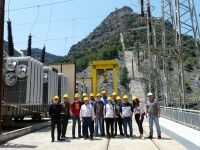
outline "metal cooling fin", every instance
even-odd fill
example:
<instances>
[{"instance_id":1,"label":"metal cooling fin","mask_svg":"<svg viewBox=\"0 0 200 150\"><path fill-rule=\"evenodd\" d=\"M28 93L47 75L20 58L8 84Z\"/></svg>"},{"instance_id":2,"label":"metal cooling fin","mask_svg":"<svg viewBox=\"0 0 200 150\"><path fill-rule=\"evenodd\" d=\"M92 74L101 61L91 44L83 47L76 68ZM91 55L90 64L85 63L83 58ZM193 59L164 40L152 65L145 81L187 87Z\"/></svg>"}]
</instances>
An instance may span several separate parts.
<instances>
[{"instance_id":1,"label":"metal cooling fin","mask_svg":"<svg viewBox=\"0 0 200 150\"><path fill-rule=\"evenodd\" d=\"M20 64L22 65L17 66L16 71L15 70L16 75L20 78L23 78L27 76L28 74L28 69L26 65Z\"/></svg>"},{"instance_id":2,"label":"metal cooling fin","mask_svg":"<svg viewBox=\"0 0 200 150\"><path fill-rule=\"evenodd\" d=\"M15 74L11 72L6 74L4 79L6 84L6 85L11 86L12 86L17 82L17 78L16 74Z\"/></svg>"},{"instance_id":3,"label":"metal cooling fin","mask_svg":"<svg viewBox=\"0 0 200 150\"><path fill-rule=\"evenodd\" d=\"M16 69L17 65L17 60L15 59L7 59L7 61L5 65L6 70L10 71L14 71Z\"/></svg>"}]
</instances>

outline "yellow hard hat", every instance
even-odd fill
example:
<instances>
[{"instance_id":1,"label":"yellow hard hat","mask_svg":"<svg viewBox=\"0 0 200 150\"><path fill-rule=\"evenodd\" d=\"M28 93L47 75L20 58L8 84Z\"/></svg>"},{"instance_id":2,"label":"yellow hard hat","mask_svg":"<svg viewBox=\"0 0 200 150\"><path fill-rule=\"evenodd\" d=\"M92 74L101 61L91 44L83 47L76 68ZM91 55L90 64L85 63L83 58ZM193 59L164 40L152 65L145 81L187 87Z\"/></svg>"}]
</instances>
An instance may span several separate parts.
<instances>
[{"instance_id":1,"label":"yellow hard hat","mask_svg":"<svg viewBox=\"0 0 200 150\"><path fill-rule=\"evenodd\" d=\"M86 98L85 96L84 101L88 101L89 100L87 96Z\"/></svg>"},{"instance_id":2,"label":"yellow hard hat","mask_svg":"<svg viewBox=\"0 0 200 150\"><path fill-rule=\"evenodd\" d=\"M116 100L121 100L121 97L119 96L117 96Z\"/></svg>"},{"instance_id":3,"label":"yellow hard hat","mask_svg":"<svg viewBox=\"0 0 200 150\"><path fill-rule=\"evenodd\" d=\"M96 96L98 96L96 97L100 96L102 95L98 93Z\"/></svg>"},{"instance_id":4,"label":"yellow hard hat","mask_svg":"<svg viewBox=\"0 0 200 150\"><path fill-rule=\"evenodd\" d=\"M110 101L113 99L111 97L107 97L107 100Z\"/></svg>"},{"instance_id":5,"label":"yellow hard hat","mask_svg":"<svg viewBox=\"0 0 200 150\"><path fill-rule=\"evenodd\" d=\"M94 96L93 92L92 94L91 92L90 97Z\"/></svg>"},{"instance_id":6,"label":"yellow hard hat","mask_svg":"<svg viewBox=\"0 0 200 150\"><path fill-rule=\"evenodd\" d=\"M75 97L79 97L81 96L77 93L76 92Z\"/></svg>"},{"instance_id":7,"label":"yellow hard hat","mask_svg":"<svg viewBox=\"0 0 200 150\"><path fill-rule=\"evenodd\" d=\"M87 97L87 95L88 94L84 93L83 92L82 97Z\"/></svg>"},{"instance_id":8,"label":"yellow hard hat","mask_svg":"<svg viewBox=\"0 0 200 150\"><path fill-rule=\"evenodd\" d=\"M113 91L112 96L117 96L117 94L118 93L114 92Z\"/></svg>"},{"instance_id":9,"label":"yellow hard hat","mask_svg":"<svg viewBox=\"0 0 200 150\"><path fill-rule=\"evenodd\" d=\"M54 100L57 99L59 100L59 98L60 97L56 96L55 95Z\"/></svg>"},{"instance_id":10,"label":"yellow hard hat","mask_svg":"<svg viewBox=\"0 0 200 150\"><path fill-rule=\"evenodd\" d=\"M62 97L64 98L68 98L68 94L66 94Z\"/></svg>"},{"instance_id":11,"label":"yellow hard hat","mask_svg":"<svg viewBox=\"0 0 200 150\"><path fill-rule=\"evenodd\" d=\"M102 94L106 94L106 91L102 91Z\"/></svg>"},{"instance_id":12,"label":"yellow hard hat","mask_svg":"<svg viewBox=\"0 0 200 150\"><path fill-rule=\"evenodd\" d=\"M132 98L133 101L137 99L136 95L135 97L134 95Z\"/></svg>"},{"instance_id":13,"label":"yellow hard hat","mask_svg":"<svg viewBox=\"0 0 200 150\"><path fill-rule=\"evenodd\" d=\"M125 95L124 94L123 99L128 98L128 97L129 96Z\"/></svg>"}]
</instances>

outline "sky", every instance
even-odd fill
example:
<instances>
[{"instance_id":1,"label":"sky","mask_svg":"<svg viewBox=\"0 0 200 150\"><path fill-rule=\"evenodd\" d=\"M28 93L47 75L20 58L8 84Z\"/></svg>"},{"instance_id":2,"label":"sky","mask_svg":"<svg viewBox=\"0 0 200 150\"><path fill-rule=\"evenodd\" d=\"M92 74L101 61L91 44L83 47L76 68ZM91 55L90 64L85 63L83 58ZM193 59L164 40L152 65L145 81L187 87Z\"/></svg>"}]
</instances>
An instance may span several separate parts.
<instances>
[{"instance_id":1,"label":"sky","mask_svg":"<svg viewBox=\"0 0 200 150\"><path fill-rule=\"evenodd\" d=\"M4 35L4 39L7 40L7 21L10 19L12 23L12 30L13 36L14 46L19 49L26 50L27 46L28 37L31 33L32 37L32 48L38 48L42 49L45 44L46 50L49 53L61 56L67 55L68 52L71 46L77 43L86 37L90 33L112 12L117 8L122 8L123 6L127 6L132 7L133 11L140 14L140 6L137 0L5 0L5 14ZM160 17L161 15L161 9L160 0L151 0L151 3L154 7L153 16ZM200 0L194 0L196 6L200 6ZM197 14L200 14L200 10L196 8ZM197 15L198 19L200 19L199 15ZM52 2L54 3L52 6Z\"/></svg>"}]
</instances>

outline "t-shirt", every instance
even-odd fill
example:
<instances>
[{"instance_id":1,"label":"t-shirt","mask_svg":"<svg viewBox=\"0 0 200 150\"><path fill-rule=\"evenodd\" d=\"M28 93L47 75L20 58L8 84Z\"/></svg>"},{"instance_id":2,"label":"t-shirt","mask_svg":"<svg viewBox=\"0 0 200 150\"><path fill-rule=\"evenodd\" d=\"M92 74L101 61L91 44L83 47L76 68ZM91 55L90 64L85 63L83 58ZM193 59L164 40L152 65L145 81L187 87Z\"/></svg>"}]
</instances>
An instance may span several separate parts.
<instances>
[{"instance_id":1,"label":"t-shirt","mask_svg":"<svg viewBox=\"0 0 200 150\"><path fill-rule=\"evenodd\" d=\"M73 102L70 107L73 109L73 112L72 112L74 116L79 116L81 107L81 102L79 101L77 102Z\"/></svg>"},{"instance_id":2,"label":"t-shirt","mask_svg":"<svg viewBox=\"0 0 200 150\"><path fill-rule=\"evenodd\" d=\"M158 109L157 105L159 105L159 104L158 100L154 99L152 101L148 100L147 100L146 104L148 108L149 117L150 116L158 116Z\"/></svg>"},{"instance_id":3,"label":"t-shirt","mask_svg":"<svg viewBox=\"0 0 200 150\"><path fill-rule=\"evenodd\" d=\"M128 102L129 103L122 103L120 107L120 113L122 113L122 116L126 117L130 117L132 115L133 111L133 109L132 105Z\"/></svg>"},{"instance_id":4,"label":"t-shirt","mask_svg":"<svg viewBox=\"0 0 200 150\"><path fill-rule=\"evenodd\" d=\"M105 112L105 117L108 118L114 118L114 108L112 104L107 104L104 106Z\"/></svg>"}]
</instances>

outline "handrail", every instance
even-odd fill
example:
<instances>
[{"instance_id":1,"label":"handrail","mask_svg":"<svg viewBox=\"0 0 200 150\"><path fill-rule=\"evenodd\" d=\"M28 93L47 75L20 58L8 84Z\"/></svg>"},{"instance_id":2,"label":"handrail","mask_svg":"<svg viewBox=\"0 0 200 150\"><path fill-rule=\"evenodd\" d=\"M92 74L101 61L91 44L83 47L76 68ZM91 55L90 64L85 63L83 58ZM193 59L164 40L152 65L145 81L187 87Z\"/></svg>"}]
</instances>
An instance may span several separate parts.
<instances>
[{"instance_id":1,"label":"handrail","mask_svg":"<svg viewBox=\"0 0 200 150\"><path fill-rule=\"evenodd\" d=\"M186 109L176 108L172 107L168 107L160 106L161 108L170 109L182 111L191 112L200 113L200 111L196 110Z\"/></svg>"}]
</instances>

